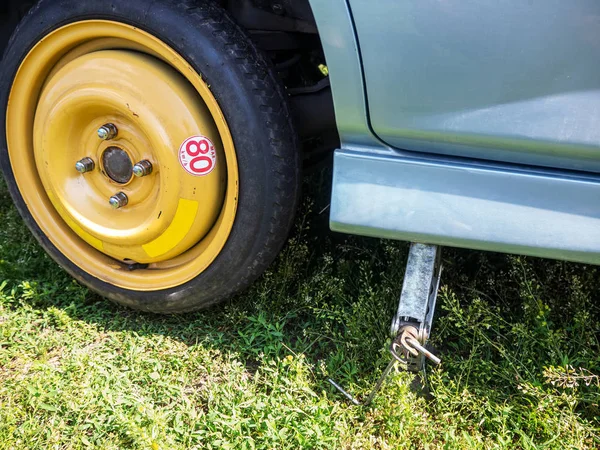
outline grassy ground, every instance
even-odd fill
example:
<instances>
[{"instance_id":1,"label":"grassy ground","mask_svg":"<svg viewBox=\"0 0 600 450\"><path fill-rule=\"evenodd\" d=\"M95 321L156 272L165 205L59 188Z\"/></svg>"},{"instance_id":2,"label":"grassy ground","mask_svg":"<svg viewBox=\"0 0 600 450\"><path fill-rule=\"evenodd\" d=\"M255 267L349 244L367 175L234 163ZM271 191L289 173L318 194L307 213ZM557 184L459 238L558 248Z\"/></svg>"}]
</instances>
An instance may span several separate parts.
<instances>
[{"instance_id":1,"label":"grassy ground","mask_svg":"<svg viewBox=\"0 0 600 450\"><path fill-rule=\"evenodd\" d=\"M423 380L397 370L370 408L351 406L326 383L330 375L359 396L367 393L389 359L385 351L388 326L397 303L407 250L404 243L337 235L327 230L327 195L307 199L292 238L271 271L240 297L201 314L167 317L140 314L111 304L78 285L47 258L25 230L2 184L0 194L0 449L134 448L138 449L369 448L531 448L582 449L600 447L599 269L575 264L511 256L447 249L444 255L445 267L433 341L444 361Z\"/></svg>"}]
</instances>

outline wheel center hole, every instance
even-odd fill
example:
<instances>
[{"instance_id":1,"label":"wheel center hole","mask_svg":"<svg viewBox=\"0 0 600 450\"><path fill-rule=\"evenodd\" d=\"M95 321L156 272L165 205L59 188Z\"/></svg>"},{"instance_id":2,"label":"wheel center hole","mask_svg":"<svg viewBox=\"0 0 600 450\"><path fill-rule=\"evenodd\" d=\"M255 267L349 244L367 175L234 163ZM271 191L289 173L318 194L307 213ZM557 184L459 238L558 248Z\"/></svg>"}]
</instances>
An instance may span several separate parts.
<instances>
[{"instance_id":1,"label":"wheel center hole","mask_svg":"<svg viewBox=\"0 0 600 450\"><path fill-rule=\"evenodd\" d=\"M104 151L101 158L104 171L109 178L119 184L125 184L129 182L133 175L133 164L127 153L119 147L111 146Z\"/></svg>"}]
</instances>

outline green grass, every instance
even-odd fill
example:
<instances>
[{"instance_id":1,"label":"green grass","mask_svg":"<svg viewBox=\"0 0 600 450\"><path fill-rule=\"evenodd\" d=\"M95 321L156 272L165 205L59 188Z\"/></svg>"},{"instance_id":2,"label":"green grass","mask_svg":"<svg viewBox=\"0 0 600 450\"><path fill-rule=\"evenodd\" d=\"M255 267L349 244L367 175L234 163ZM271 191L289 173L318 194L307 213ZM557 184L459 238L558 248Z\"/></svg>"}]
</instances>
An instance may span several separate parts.
<instances>
[{"instance_id":1,"label":"green grass","mask_svg":"<svg viewBox=\"0 0 600 450\"><path fill-rule=\"evenodd\" d=\"M114 305L85 290L48 259L27 232L12 205L4 185L0 185L0 449L133 448L137 449L378 448L516 448L583 449L600 447L600 347L599 269L570 263L470 251L445 249L445 266L432 343L444 360L439 368L429 370L426 380L395 370L371 407L352 407L325 382L331 376L359 396L366 395L388 361L386 350L389 324L397 303L407 251L405 243L338 235L327 230L327 195L308 195L291 239L272 269L243 295L211 310L191 315L165 317L138 313Z\"/></svg>"}]
</instances>

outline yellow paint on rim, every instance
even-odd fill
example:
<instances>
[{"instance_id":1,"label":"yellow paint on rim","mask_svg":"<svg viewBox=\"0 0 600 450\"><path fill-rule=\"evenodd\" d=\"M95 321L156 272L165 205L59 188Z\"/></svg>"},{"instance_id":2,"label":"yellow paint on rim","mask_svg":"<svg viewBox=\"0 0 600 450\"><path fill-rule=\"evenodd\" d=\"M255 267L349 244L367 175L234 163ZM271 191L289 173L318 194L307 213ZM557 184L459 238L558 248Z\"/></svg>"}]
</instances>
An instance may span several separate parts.
<instances>
[{"instance_id":1,"label":"yellow paint on rim","mask_svg":"<svg viewBox=\"0 0 600 450\"><path fill-rule=\"evenodd\" d=\"M102 50L80 56L64 65L47 81L38 99L34 123L34 153L41 180L56 210L67 224L76 223L76 233L90 243L86 236L102 241L103 252L118 260L131 260L140 263L160 262L182 253L198 242L212 227L222 207L225 188L226 168L219 135L210 113L188 81L169 66L156 58L127 50ZM183 169L178 158L180 144L200 132L213 142L215 163L205 176L193 176ZM150 160L155 170L144 178L131 177L126 183L117 183L108 176L103 157L105 151L116 148L123 151L133 166L133 161ZM200 204L186 233L170 233L169 253L150 255L142 247L161 237L174 221L178 200L183 198ZM97 169L83 175L73 169L73 163L87 156L98 162ZM106 201L117 191L127 194L128 205L115 212ZM98 138L96 131L104 123L114 124L119 131L117 136L107 141Z\"/></svg>"},{"instance_id":2,"label":"yellow paint on rim","mask_svg":"<svg viewBox=\"0 0 600 450\"><path fill-rule=\"evenodd\" d=\"M169 226L162 235L147 244L143 244L143 248L149 256L154 257L166 254L174 248L178 242L182 240L184 236L190 232L196 218L198 209L198 202L181 198L179 201L175 216Z\"/></svg>"},{"instance_id":3,"label":"yellow paint on rim","mask_svg":"<svg viewBox=\"0 0 600 450\"><path fill-rule=\"evenodd\" d=\"M238 194L238 170L233 140L219 105L200 75L175 51L163 42L138 28L117 22L92 20L73 23L55 30L38 43L24 59L14 79L7 108L7 142L12 169L20 192L36 223L59 251L82 270L103 281L122 288L140 291L154 291L178 286L196 277L212 263L227 241L235 218ZM93 136L94 128L108 119L118 123L120 146L135 159L152 159L156 169L151 175L121 186L115 184L100 172L88 177L74 173L72 158L80 151L98 158L107 145ZM218 163L222 169L204 177L195 177L186 173L177 160L178 145L193 134L208 136L215 145ZM127 191L132 200L130 206L116 211L101 208L99 200L119 190ZM120 85L119 65L134 74L130 80L139 80L141 72L148 76L134 86ZM148 263L148 268L129 271L120 259ZM100 69L109 84L90 75ZM77 149L63 158L57 148ZM62 128L73 131L64 136L59 133ZM143 93L160 89L161 96L153 96L153 92Z\"/></svg>"}]
</instances>

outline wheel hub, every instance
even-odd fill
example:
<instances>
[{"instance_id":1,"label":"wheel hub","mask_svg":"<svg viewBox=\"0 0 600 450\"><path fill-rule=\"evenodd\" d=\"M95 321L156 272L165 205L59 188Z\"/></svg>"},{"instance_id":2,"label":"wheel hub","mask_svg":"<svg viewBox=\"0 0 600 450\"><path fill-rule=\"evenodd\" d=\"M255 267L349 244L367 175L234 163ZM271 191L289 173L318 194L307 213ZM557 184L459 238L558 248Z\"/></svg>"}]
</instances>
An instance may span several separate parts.
<instances>
[{"instance_id":1,"label":"wheel hub","mask_svg":"<svg viewBox=\"0 0 600 450\"><path fill-rule=\"evenodd\" d=\"M119 184L127 184L131 179L133 175L133 164L128 154L122 149L116 146L112 146L103 151L101 158L102 160L102 166L107 176L113 181Z\"/></svg>"}]
</instances>

